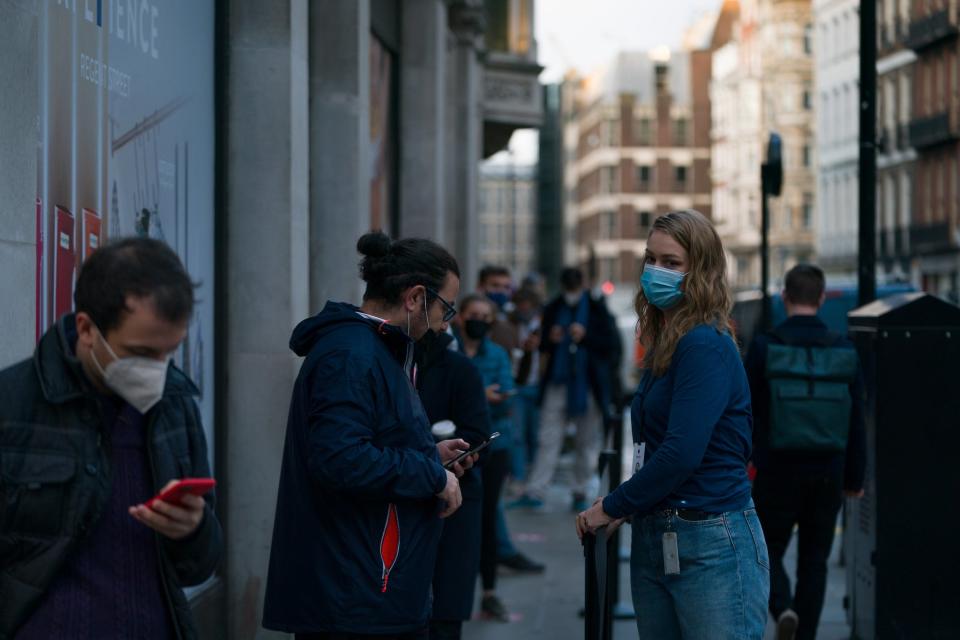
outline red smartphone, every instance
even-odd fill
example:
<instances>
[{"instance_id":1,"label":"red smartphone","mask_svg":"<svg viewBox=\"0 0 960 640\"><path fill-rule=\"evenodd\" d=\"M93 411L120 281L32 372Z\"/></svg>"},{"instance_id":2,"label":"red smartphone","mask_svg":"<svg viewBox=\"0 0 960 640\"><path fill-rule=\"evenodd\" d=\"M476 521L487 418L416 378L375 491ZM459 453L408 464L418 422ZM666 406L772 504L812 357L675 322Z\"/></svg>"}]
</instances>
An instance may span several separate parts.
<instances>
[{"instance_id":1,"label":"red smartphone","mask_svg":"<svg viewBox=\"0 0 960 640\"><path fill-rule=\"evenodd\" d=\"M183 478L158 494L145 503L145 506L152 508L153 503L159 500L175 506L181 506L183 497L187 495L192 495L203 496L215 487L216 481L212 478Z\"/></svg>"}]
</instances>

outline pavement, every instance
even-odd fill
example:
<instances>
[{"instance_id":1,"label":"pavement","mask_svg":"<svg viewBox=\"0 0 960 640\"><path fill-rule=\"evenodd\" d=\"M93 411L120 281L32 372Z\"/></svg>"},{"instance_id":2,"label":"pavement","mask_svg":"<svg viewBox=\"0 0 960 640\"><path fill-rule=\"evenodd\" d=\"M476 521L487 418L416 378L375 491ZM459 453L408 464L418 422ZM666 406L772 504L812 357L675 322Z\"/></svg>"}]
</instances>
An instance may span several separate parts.
<instances>
[{"instance_id":1,"label":"pavement","mask_svg":"<svg viewBox=\"0 0 960 640\"><path fill-rule=\"evenodd\" d=\"M511 613L511 622L505 623L478 619L480 588L478 583L474 620L464 625L463 640L503 640L545 638L553 640L584 639L584 623L580 615L584 602L584 565L583 552L575 533L569 491L566 487L573 457L562 458L556 483L547 497L545 509L541 512L522 510L507 510L507 520L515 546L530 557L546 564L546 572L538 575L515 574L501 568L498 576L497 593ZM818 634L819 640L837 640L851 638L842 604L846 591L844 569L838 566L840 539L838 534L830 561L826 599ZM637 638L637 632L633 620L620 620L615 623L613 637L618 640ZM630 605L629 564L623 561L620 572L620 602ZM796 538L787 551L786 563L792 581L796 562ZM621 539L622 556L628 556L630 528L625 525ZM769 622L765 639L774 639L772 618Z\"/></svg>"}]
</instances>

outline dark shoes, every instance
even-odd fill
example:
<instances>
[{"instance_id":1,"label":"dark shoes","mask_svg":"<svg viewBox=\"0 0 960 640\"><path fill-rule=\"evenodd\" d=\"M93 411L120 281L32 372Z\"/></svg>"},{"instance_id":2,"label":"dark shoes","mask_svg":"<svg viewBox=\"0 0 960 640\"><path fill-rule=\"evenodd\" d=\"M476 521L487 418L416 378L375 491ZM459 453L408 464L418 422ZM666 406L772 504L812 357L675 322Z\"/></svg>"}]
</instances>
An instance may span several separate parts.
<instances>
[{"instance_id":1,"label":"dark shoes","mask_svg":"<svg viewBox=\"0 0 960 640\"><path fill-rule=\"evenodd\" d=\"M798 616L796 612L791 609L787 609L778 617L776 629L776 640L794 640L798 625Z\"/></svg>"},{"instance_id":2,"label":"dark shoes","mask_svg":"<svg viewBox=\"0 0 960 640\"><path fill-rule=\"evenodd\" d=\"M544 508L544 501L541 499L534 496L524 494L505 505L505 510L522 509L527 509L535 511L542 511Z\"/></svg>"},{"instance_id":3,"label":"dark shoes","mask_svg":"<svg viewBox=\"0 0 960 640\"><path fill-rule=\"evenodd\" d=\"M482 597L481 606L481 615L486 618L495 620L501 622L509 622L509 614L501 601L494 595Z\"/></svg>"},{"instance_id":4,"label":"dark shoes","mask_svg":"<svg viewBox=\"0 0 960 640\"><path fill-rule=\"evenodd\" d=\"M498 559L498 564L520 573L543 573L545 569L545 565L534 561L523 554L518 552L514 555L507 557Z\"/></svg>"}]
</instances>

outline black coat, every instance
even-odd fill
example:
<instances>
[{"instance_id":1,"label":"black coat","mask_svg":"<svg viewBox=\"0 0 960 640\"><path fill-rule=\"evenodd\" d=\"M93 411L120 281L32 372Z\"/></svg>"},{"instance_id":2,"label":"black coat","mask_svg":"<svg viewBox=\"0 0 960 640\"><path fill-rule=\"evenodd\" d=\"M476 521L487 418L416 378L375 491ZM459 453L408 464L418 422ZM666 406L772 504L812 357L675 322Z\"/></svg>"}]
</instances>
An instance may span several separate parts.
<instances>
[{"instance_id":1,"label":"black coat","mask_svg":"<svg viewBox=\"0 0 960 640\"><path fill-rule=\"evenodd\" d=\"M760 333L753 339L745 360L745 368L751 389L754 429L752 459L759 473L776 473L791 476L803 476L818 475L827 471L843 475L843 485L846 490L857 491L863 488L866 463L866 436L863 404L864 386L862 369L858 366L856 378L849 388L852 400L848 443L844 453L796 452L772 452L769 447L769 423L770 391L766 376L767 346L780 341L771 333ZM787 336L799 345L819 346L830 333L826 324L818 317L801 315L788 318L776 328L777 333ZM848 338L836 335L834 347L854 349L854 345Z\"/></svg>"},{"instance_id":2,"label":"black coat","mask_svg":"<svg viewBox=\"0 0 960 640\"><path fill-rule=\"evenodd\" d=\"M427 626L430 612L430 584L437 546L442 531L441 506L435 495L444 489L447 477L430 431L430 423L413 386L407 367L407 357L412 355L412 342L400 328L359 313L352 305L329 302L321 313L298 324L290 340L292 350L305 358L295 384L288 419L264 607L264 627L294 633L336 633L392 636L416 631Z\"/></svg>"},{"instance_id":3,"label":"black coat","mask_svg":"<svg viewBox=\"0 0 960 640\"><path fill-rule=\"evenodd\" d=\"M620 357L622 347L615 321L607 308L603 298L595 299L590 295L586 333L579 347L586 348L588 356L587 361L588 382L595 401L605 419L609 417L609 407L612 397L611 365ZM549 337L562 305L566 305L564 297L560 294L545 307L543 314L540 351L549 356L541 378L540 387L540 397L541 403L547 385L550 384L555 357L559 357L555 345Z\"/></svg>"},{"instance_id":4,"label":"black coat","mask_svg":"<svg viewBox=\"0 0 960 640\"><path fill-rule=\"evenodd\" d=\"M484 386L479 372L476 367L465 355L447 348L453 339L446 334L440 334L424 353L418 353L419 370L417 384L420 397L431 423L450 419L458 427L454 437L462 438L475 445L489 436L491 426ZM445 520L433 578L433 620L467 620L471 617L476 579L480 559L482 488L480 469L470 469L459 479L464 502L458 511Z\"/></svg>"},{"instance_id":5,"label":"black coat","mask_svg":"<svg viewBox=\"0 0 960 640\"><path fill-rule=\"evenodd\" d=\"M101 443L102 423L97 397L70 345L75 317L67 315L43 336L33 357L0 372L0 536L0 639L11 638L34 610L80 540L92 531L111 493L110 455ZM171 478L210 477L206 446L198 410L192 397L198 391L182 372L170 365L162 400L146 414L147 447L154 488L158 492ZM205 495L206 511L198 531L180 542L157 535L163 585L169 600L178 638L196 638L190 607L180 587L199 584L212 575L223 549L222 531L214 513L214 493Z\"/></svg>"}]
</instances>

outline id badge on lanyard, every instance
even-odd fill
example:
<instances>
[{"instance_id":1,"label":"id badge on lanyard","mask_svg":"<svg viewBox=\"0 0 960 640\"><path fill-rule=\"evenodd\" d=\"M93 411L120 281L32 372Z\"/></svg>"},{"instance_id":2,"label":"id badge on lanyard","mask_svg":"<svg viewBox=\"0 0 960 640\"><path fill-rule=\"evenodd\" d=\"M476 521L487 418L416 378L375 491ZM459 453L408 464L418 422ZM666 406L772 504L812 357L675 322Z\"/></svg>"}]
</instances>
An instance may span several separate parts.
<instances>
[{"instance_id":1,"label":"id badge on lanyard","mask_svg":"<svg viewBox=\"0 0 960 640\"><path fill-rule=\"evenodd\" d=\"M643 406L652 385L653 377L649 370L644 373L639 387L640 403L639 409L637 413L639 420L639 424L635 430L635 436L633 462L633 473L635 474L643 467L646 449L645 440L645 432L643 422Z\"/></svg>"},{"instance_id":2,"label":"id badge on lanyard","mask_svg":"<svg viewBox=\"0 0 960 640\"><path fill-rule=\"evenodd\" d=\"M644 463L645 449L645 442L640 442L638 443L634 443L633 466L633 473L636 474L642 467Z\"/></svg>"}]
</instances>

